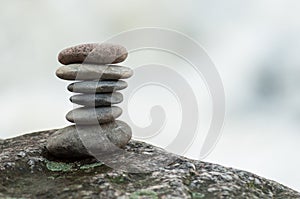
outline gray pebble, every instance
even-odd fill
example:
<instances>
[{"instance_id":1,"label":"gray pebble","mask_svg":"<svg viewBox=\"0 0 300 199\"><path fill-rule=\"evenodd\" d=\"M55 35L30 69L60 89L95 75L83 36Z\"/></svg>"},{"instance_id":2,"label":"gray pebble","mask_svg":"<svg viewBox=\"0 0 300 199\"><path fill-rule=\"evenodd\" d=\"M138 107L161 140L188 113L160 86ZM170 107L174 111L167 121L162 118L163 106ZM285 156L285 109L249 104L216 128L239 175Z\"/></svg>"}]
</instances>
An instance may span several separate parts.
<instances>
[{"instance_id":1,"label":"gray pebble","mask_svg":"<svg viewBox=\"0 0 300 199\"><path fill-rule=\"evenodd\" d=\"M112 80L125 79L131 77L133 74L133 70L129 68L124 66L112 65L102 65L82 64L70 64L72 65L61 66L61 67L57 69L56 73L57 77L58 77L65 80Z\"/></svg>"},{"instance_id":2,"label":"gray pebble","mask_svg":"<svg viewBox=\"0 0 300 199\"><path fill-rule=\"evenodd\" d=\"M94 94L84 94L74 95L70 97L70 101L76 104L90 107L109 106L112 104L116 104L119 103L123 101L123 96L122 94L118 92L113 92L115 93Z\"/></svg>"},{"instance_id":3,"label":"gray pebble","mask_svg":"<svg viewBox=\"0 0 300 199\"><path fill-rule=\"evenodd\" d=\"M69 121L74 123L83 125L96 124L109 122L114 120L122 114L122 109L118 107L114 106L110 107L101 107L95 108L83 107L72 110L66 114L66 119Z\"/></svg>"},{"instance_id":4,"label":"gray pebble","mask_svg":"<svg viewBox=\"0 0 300 199\"><path fill-rule=\"evenodd\" d=\"M82 62L88 63L107 64L118 63L123 61L126 59L128 54L126 48L120 45L107 43L92 43L90 44L83 44L67 48L63 50L59 53L58 58L59 62L66 65L68 64L77 63L84 63Z\"/></svg>"},{"instance_id":5,"label":"gray pebble","mask_svg":"<svg viewBox=\"0 0 300 199\"><path fill-rule=\"evenodd\" d=\"M115 81L103 80L105 81L85 81L72 83L68 86L68 90L72 92L81 93L90 93L88 94L97 93L102 93L113 92L119 90L125 89L128 85L126 82L121 80Z\"/></svg>"},{"instance_id":6,"label":"gray pebble","mask_svg":"<svg viewBox=\"0 0 300 199\"><path fill-rule=\"evenodd\" d=\"M130 127L125 123L121 121L116 120L116 121L99 125L87 126L82 126L74 125L66 127L57 131L49 137L46 147L50 153L58 157L64 157L68 158L73 157L81 157L90 156L90 152L97 153L111 153L115 148L115 146L120 147L124 147L128 143L131 138L132 134Z\"/></svg>"},{"instance_id":7,"label":"gray pebble","mask_svg":"<svg viewBox=\"0 0 300 199\"><path fill-rule=\"evenodd\" d=\"M17 156L22 158L26 156L26 153L23 151L22 151L18 153Z\"/></svg>"}]
</instances>

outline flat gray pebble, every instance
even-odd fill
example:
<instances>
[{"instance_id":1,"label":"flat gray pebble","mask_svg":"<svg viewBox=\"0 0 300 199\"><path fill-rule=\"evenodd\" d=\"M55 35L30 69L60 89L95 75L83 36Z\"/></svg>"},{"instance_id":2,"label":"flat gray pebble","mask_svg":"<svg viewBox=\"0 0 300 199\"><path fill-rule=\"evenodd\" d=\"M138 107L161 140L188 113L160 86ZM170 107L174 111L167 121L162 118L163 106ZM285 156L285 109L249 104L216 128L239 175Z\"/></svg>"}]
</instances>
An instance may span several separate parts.
<instances>
[{"instance_id":1,"label":"flat gray pebble","mask_svg":"<svg viewBox=\"0 0 300 199\"><path fill-rule=\"evenodd\" d=\"M77 108L67 113L66 118L69 121L73 123L84 125L96 124L109 122L113 121L122 114L122 109L118 107L114 106L110 107L99 107L95 108L85 107Z\"/></svg>"},{"instance_id":2,"label":"flat gray pebble","mask_svg":"<svg viewBox=\"0 0 300 199\"><path fill-rule=\"evenodd\" d=\"M116 104L122 102L123 100L123 96L122 94L118 92L113 92L115 93L94 94L80 94L71 96L70 99L71 102L80 105L82 105L90 107L109 106L112 104Z\"/></svg>"},{"instance_id":3,"label":"flat gray pebble","mask_svg":"<svg viewBox=\"0 0 300 199\"><path fill-rule=\"evenodd\" d=\"M125 89L128 85L125 81L120 80L116 81L102 80L104 81L85 81L72 83L68 86L68 90L72 92L79 93L86 93L90 94L95 93L108 93L113 92L119 90Z\"/></svg>"},{"instance_id":4,"label":"flat gray pebble","mask_svg":"<svg viewBox=\"0 0 300 199\"><path fill-rule=\"evenodd\" d=\"M112 80L125 79L131 77L133 74L133 70L129 68L124 66L114 65L103 65L83 64L72 64L68 65L59 67L56 72L57 77L58 77L65 80Z\"/></svg>"}]
</instances>

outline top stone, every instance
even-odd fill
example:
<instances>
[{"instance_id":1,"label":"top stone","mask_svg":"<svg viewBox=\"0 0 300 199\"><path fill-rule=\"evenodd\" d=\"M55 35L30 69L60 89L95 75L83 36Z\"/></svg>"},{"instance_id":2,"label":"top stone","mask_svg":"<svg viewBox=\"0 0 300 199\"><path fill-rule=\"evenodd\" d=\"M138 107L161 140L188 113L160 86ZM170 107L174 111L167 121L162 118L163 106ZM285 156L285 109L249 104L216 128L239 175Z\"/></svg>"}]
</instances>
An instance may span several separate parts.
<instances>
[{"instance_id":1,"label":"top stone","mask_svg":"<svg viewBox=\"0 0 300 199\"><path fill-rule=\"evenodd\" d=\"M58 58L59 62L65 65L76 63L85 63L106 64L110 64L119 63L123 61L127 58L128 53L125 47L115 44L105 43L99 44L101 43L92 43L90 44L83 44L67 48L63 50L59 53Z\"/></svg>"}]
</instances>

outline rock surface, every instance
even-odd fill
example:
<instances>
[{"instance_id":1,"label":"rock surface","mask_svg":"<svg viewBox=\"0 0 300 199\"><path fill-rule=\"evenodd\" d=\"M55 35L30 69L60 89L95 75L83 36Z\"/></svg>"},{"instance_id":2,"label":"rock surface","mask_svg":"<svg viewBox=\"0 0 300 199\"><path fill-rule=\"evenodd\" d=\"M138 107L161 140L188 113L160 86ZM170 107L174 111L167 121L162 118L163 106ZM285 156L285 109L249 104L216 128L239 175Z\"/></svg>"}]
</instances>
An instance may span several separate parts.
<instances>
[{"instance_id":1,"label":"rock surface","mask_svg":"<svg viewBox=\"0 0 300 199\"><path fill-rule=\"evenodd\" d=\"M130 127L125 123L121 121L117 121L109 123L103 124L102 123L101 127L97 125L95 126L69 126L59 130L49 137L46 147L50 153L58 157L65 157L69 158L76 157L85 157L90 156L88 150L92 150L99 151L104 153L108 152L109 153L113 146L122 147L126 145L131 138L132 135ZM86 146L88 146L86 150Z\"/></svg>"},{"instance_id":2,"label":"rock surface","mask_svg":"<svg viewBox=\"0 0 300 199\"><path fill-rule=\"evenodd\" d=\"M122 114L122 109L118 107L114 106L110 107L99 107L95 108L83 107L74 109L67 113L66 118L69 121L73 123L85 125L104 123L112 121L117 118Z\"/></svg>"},{"instance_id":3,"label":"rock surface","mask_svg":"<svg viewBox=\"0 0 300 199\"><path fill-rule=\"evenodd\" d=\"M70 101L73 103L90 107L107 106L114 104L121 103L123 100L123 96L122 94L118 92L113 92L115 93L94 94L84 94L74 95L70 97Z\"/></svg>"},{"instance_id":4,"label":"rock surface","mask_svg":"<svg viewBox=\"0 0 300 199\"><path fill-rule=\"evenodd\" d=\"M86 63L107 64L118 63L124 61L127 57L128 54L126 48L120 45L107 43L97 44L99 43L93 43L91 44L83 44L67 48L63 50L59 53L58 58L59 62L66 65L68 64L77 63L81 63L85 62Z\"/></svg>"},{"instance_id":5,"label":"rock surface","mask_svg":"<svg viewBox=\"0 0 300 199\"><path fill-rule=\"evenodd\" d=\"M58 77L65 80L112 80L125 79L131 77L133 74L133 70L129 68L124 66L112 65L102 65L82 64L72 64L68 65L59 67L56 72L57 77Z\"/></svg>"},{"instance_id":6,"label":"rock surface","mask_svg":"<svg viewBox=\"0 0 300 199\"><path fill-rule=\"evenodd\" d=\"M65 161L49 156L45 150L46 140L55 131L51 130L26 135L6 140L0 146L0 198L54 198L58 199L73 198L129 198L133 199L138 198L247 198L251 199L262 198L300 198L300 194L293 190L276 182L258 176L248 172L200 161L193 160L181 157L171 164L151 173L130 173L114 170L91 158L81 160ZM134 151L139 154L146 153L160 155L163 150L145 143L131 140L126 147L126 151Z\"/></svg>"},{"instance_id":7,"label":"rock surface","mask_svg":"<svg viewBox=\"0 0 300 199\"><path fill-rule=\"evenodd\" d=\"M113 92L119 90L121 90L127 88L128 84L124 81L120 80L116 81L111 81L105 80L103 81L87 81L71 83L68 87L68 90L72 92L81 93L93 94L96 93L106 93Z\"/></svg>"}]
</instances>

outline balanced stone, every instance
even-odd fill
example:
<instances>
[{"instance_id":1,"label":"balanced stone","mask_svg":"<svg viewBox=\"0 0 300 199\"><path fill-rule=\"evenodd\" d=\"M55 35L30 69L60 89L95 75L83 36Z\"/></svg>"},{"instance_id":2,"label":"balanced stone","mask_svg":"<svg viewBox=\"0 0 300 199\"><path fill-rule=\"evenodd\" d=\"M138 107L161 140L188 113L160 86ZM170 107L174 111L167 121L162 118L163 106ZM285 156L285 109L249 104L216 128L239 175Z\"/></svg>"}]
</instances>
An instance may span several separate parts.
<instances>
[{"instance_id":1,"label":"balanced stone","mask_svg":"<svg viewBox=\"0 0 300 199\"><path fill-rule=\"evenodd\" d=\"M66 118L70 122L83 125L98 124L104 123L108 122L113 121L122 114L122 109L118 107L114 106L110 107L96 107L98 108L83 107L74 109L67 113Z\"/></svg>"},{"instance_id":2,"label":"balanced stone","mask_svg":"<svg viewBox=\"0 0 300 199\"><path fill-rule=\"evenodd\" d=\"M57 131L48 138L47 146L46 147L51 154L58 157L66 158L83 157L95 155L95 153L100 154L110 153L117 149L114 147L124 147L128 143L131 138L132 134L130 127L125 123L121 121L116 120L116 121L104 124L98 125L88 126L84 126L74 125L66 127Z\"/></svg>"},{"instance_id":3,"label":"balanced stone","mask_svg":"<svg viewBox=\"0 0 300 199\"><path fill-rule=\"evenodd\" d=\"M133 73L132 69L129 68L124 66L112 65L102 65L82 64L72 64L68 65L59 67L56 72L57 77L58 77L65 80L114 80L123 79L131 77Z\"/></svg>"},{"instance_id":4,"label":"balanced stone","mask_svg":"<svg viewBox=\"0 0 300 199\"><path fill-rule=\"evenodd\" d=\"M122 94L118 92L113 92L115 93L94 94L81 94L75 95L70 97L70 101L76 104L82 105L90 107L107 106L112 105L110 104L115 104L119 103L123 101L123 96Z\"/></svg>"},{"instance_id":5,"label":"balanced stone","mask_svg":"<svg viewBox=\"0 0 300 199\"><path fill-rule=\"evenodd\" d=\"M68 90L72 92L81 93L86 93L90 94L95 93L102 93L113 92L113 91L125 89L128 85L126 82L121 80L115 81L103 80L105 81L85 81L72 83L68 86Z\"/></svg>"},{"instance_id":6,"label":"balanced stone","mask_svg":"<svg viewBox=\"0 0 300 199\"><path fill-rule=\"evenodd\" d=\"M119 45L107 43L103 43L101 44L97 43L93 43L91 44L84 44L71 47L67 48L63 50L59 53L58 58L59 62L66 65L68 64L77 63L86 63L107 64L118 63L124 61L127 57L128 53L125 47Z\"/></svg>"},{"instance_id":7,"label":"balanced stone","mask_svg":"<svg viewBox=\"0 0 300 199\"><path fill-rule=\"evenodd\" d=\"M125 66L115 65L115 63L119 63L125 60L128 54L126 48L119 45L105 43L99 44L93 44L87 44L79 45L62 50L58 56L59 62L65 65L57 69L56 73L57 77L66 80L78 80L79 82L72 83L68 86L68 90L72 92L79 93L70 97L70 101L75 104L81 105L82 107L74 109L67 113L66 118L69 121L76 124L59 130L49 137L46 147L51 154L58 157L67 158L93 156L97 158L99 156L102 158L107 157L111 158L113 155L124 151L118 148L123 147L130 141L132 135L130 127L126 123L116 120L122 113L122 109L116 106L111 106L123 101L123 95L116 91L124 89L128 86L126 82L121 80L133 76L133 70Z\"/></svg>"}]
</instances>

